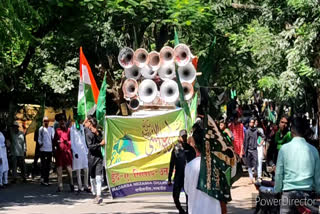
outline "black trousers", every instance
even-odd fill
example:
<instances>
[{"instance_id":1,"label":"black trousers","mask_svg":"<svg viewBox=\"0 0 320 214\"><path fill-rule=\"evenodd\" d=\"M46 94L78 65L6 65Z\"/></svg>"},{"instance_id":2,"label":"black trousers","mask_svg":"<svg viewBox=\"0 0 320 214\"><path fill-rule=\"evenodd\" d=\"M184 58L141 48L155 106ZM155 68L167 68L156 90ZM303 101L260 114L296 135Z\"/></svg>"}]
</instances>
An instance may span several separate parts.
<instances>
[{"instance_id":1,"label":"black trousers","mask_svg":"<svg viewBox=\"0 0 320 214\"><path fill-rule=\"evenodd\" d=\"M17 167L19 166L21 171L21 175L24 181L26 180L26 174L25 157L23 156L13 156L12 160L13 162L13 166L12 170L13 174L13 178L16 179L17 177Z\"/></svg>"},{"instance_id":2,"label":"black trousers","mask_svg":"<svg viewBox=\"0 0 320 214\"><path fill-rule=\"evenodd\" d=\"M246 155L246 159L248 168L253 168L253 166L255 170L255 174L257 173L258 159L258 155L257 150L248 150Z\"/></svg>"},{"instance_id":3,"label":"black trousers","mask_svg":"<svg viewBox=\"0 0 320 214\"><path fill-rule=\"evenodd\" d=\"M90 178L94 178L98 175L103 175L103 162L102 158L92 157L90 157L88 161L89 173Z\"/></svg>"},{"instance_id":4,"label":"black trousers","mask_svg":"<svg viewBox=\"0 0 320 214\"><path fill-rule=\"evenodd\" d=\"M174 183L173 188L173 197L176 208L179 210L179 214L183 214L188 213L188 199L186 195L186 202L187 210L185 211L182 207L180 201L180 194L183 187L183 185Z\"/></svg>"},{"instance_id":5,"label":"black trousers","mask_svg":"<svg viewBox=\"0 0 320 214\"><path fill-rule=\"evenodd\" d=\"M51 166L52 152L48 152L42 151L40 152L41 166L41 177L42 177L44 182L47 183L49 182L49 174Z\"/></svg>"},{"instance_id":6,"label":"black trousers","mask_svg":"<svg viewBox=\"0 0 320 214\"><path fill-rule=\"evenodd\" d=\"M34 178L36 174L39 173L38 162L39 157L40 159L40 147L37 141L36 144L34 159L33 164L32 175Z\"/></svg>"}]
</instances>

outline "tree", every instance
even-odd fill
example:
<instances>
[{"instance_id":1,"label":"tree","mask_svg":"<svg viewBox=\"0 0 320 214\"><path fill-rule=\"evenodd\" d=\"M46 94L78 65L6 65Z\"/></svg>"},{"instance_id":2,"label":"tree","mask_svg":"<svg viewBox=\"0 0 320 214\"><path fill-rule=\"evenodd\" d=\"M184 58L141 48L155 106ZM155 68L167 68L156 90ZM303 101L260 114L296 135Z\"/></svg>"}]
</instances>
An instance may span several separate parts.
<instances>
[{"instance_id":1,"label":"tree","mask_svg":"<svg viewBox=\"0 0 320 214\"><path fill-rule=\"evenodd\" d=\"M254 71L258 78L257 84L254 86L264 91L266 95L279 102L285 102L289 103L295 107L297 111L303 112L307 111L311 112L311 105L319 112L319 107L315 105L317 96L316 92L319 86L319 11L320 7L317 1L298 1L288 0L286 1L277 3L270 1L264 1L261 5L261 14L249 24L242 27L241 31L232 35L230 39L239 54L245 53L250 55L256 68Z\"/></svg>"},{"instance_id":2,"label":"tree","mask_svg":"<svg viewBox=\"0 0 320 214\"><path fill-rule=\"evenodd\" d=\"M254 89L262 90L267 98L271 98L279 103L294 104L299 111L313 105L317 110L320 103L316 105L319 94L318 85L320 60L319 55L319 6L317 1L289 0L278 2L267 0L248 0L237 3L225 0L216 1L204 0L133 0L127 1L107 0L83 0L75 2L70 0L35 1L31 0L5 0L0 3L0 94L14 103L41 103L45 93L46 105L61 106L76 106L78 79L78 52L81 45L93 70L99 86L104 73L107 73L108 93L107 99L114 104L106 109L108 114L115 114L122 100L121 93L122 68L117 64L117 56L120 49L125 46L134 48L143 47L150 51L158 50L165 45L173 45L173 31L174 27L179 31L180 42L190 45L192 52L199 57L199 68L204 74L199 79L200 86L213 88L210 93L213 102L217 95L231 88L237 89L238 94L250 95ZM214 38L216 44L209 50Z\"/></svg>"}]
</instances>

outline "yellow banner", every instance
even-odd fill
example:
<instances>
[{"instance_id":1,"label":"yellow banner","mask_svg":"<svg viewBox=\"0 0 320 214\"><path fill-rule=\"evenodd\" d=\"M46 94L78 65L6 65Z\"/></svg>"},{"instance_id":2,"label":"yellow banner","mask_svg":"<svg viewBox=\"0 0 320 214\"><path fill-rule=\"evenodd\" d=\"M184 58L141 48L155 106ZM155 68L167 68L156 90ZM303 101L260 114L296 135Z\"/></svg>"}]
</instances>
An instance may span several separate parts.
<instances>
[{"instance_id":1,"label":"yellow banner","mask_svg":"<svg viewBox=\"0 0 320 214\"><path fill-rule=\"evenodd\" d=\"M106 118L106 140L107 144L106 149L106 162L107 174L109 185L113 198L144 193L163 192L169 192L173 189L168 186L166 181L168 177L169 165L172 147L177 141L179 135L179 131L186 127L184 110L179 109L164 114L145 117L122 117L114 116Z\"/></svg>"}]
</instances>

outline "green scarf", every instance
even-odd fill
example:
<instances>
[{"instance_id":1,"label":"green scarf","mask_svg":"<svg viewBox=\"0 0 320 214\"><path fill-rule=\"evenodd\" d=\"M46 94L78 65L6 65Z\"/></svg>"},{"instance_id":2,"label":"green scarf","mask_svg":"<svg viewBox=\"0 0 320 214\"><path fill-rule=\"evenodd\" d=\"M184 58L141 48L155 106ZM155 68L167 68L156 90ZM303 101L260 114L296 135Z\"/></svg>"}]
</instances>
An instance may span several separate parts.
<instances>
[{"instance_id":1,"label":"green scarf","mask_svg":"<svg viewBox=\"0 0 320 214\"><path fill-rule=\"evenodd\" d=\"M277 150L281 150L280 149L282 145L287 143L291 141L292 139L291 132L289 131L283 136L281 138L281 132L282 131L278 130L275 136L275 141L277 146Z\"/></svg>"}]
</instances>

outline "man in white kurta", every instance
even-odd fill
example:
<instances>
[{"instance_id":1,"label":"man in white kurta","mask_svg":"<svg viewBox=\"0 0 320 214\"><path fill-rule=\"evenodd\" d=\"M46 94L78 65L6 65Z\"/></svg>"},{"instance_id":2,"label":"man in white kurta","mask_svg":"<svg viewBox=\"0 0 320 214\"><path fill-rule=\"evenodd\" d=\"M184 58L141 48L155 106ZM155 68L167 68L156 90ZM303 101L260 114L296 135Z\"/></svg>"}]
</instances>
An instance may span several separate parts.
<instances>
[{"instance_id":1,"label":"man in white kurta","mask_svg":"<svg viewBox=\"0 0 320 214\"><path fill-rule=\"evenodd\" d=\"M7 185L8 183L8 172L9 168L8 165L7 152L5 142L5 138L2 132L0 132L0 187L3 187L3 185Z\"/></svg>"},{"instance_id":2,"label":"man in white kurta","mask_svg":"<svg viewBox=\"0 0 320 214\"><path fill-rule=\"evenodd\" d=\"M221 214L221 209L220 202L216 199L201 191L197 189L198 180L199 176L200 169L201 155L196 145L203 144L203 136L198 132L197 128L193 133L191 140L194 142L196 154L196 158L191 161L186 165L185 169L184 188L185 192L188 196L188 214Z\"/></svg>"},{"instance_id":3,"label":"man in white kurta","mask_svg":"<svg viewBox=\"0 0 320 214\"><path fill-rule=\"evenodd\" d=\"M71 138L71 147L73 155L72 166L73 164L73 170L78 172L77 173L78 189L80 191L84 190L82 188L81 169L83 169L84 173L84 189L85 191L89 191L88 186L88 150L85 139L84 127L80 124L78 124L78 129L76 122L71 128L70 136Z\"/></svg>"}]
</instances>

